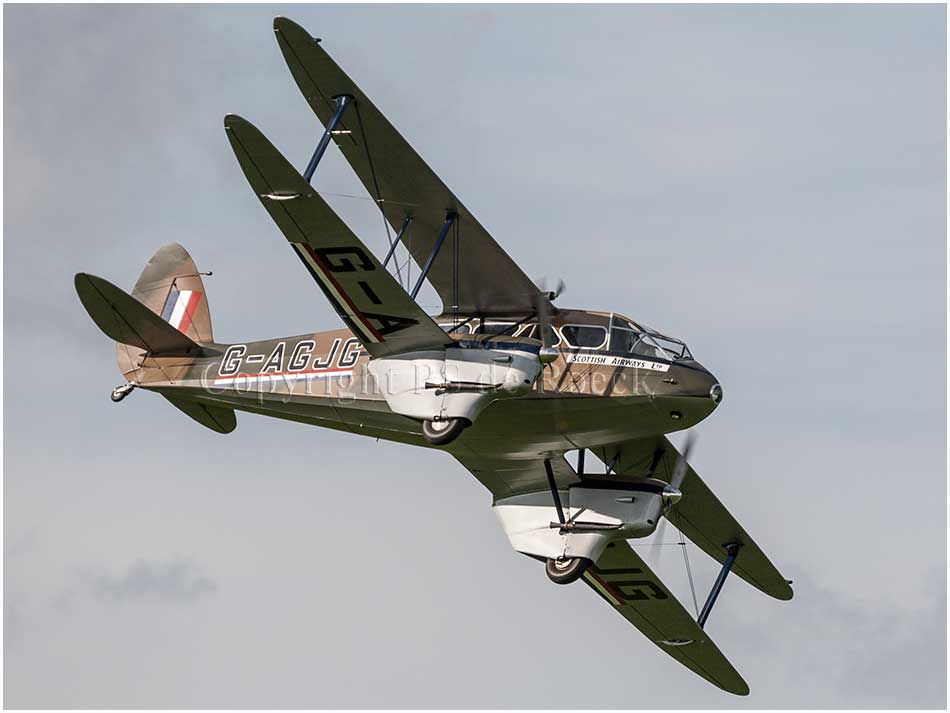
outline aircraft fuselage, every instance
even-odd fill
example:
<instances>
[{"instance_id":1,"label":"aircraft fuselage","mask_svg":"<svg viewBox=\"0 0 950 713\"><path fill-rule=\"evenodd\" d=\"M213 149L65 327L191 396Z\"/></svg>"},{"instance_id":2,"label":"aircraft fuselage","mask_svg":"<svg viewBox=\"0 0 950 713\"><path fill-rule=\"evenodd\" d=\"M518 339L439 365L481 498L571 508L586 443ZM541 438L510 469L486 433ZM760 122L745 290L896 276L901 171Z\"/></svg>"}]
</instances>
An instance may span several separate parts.
<instances>
[{"instance_id":1,"label":"aircraft fuselage","mask_svg":"<svg viewBox=\"0 0 950 713\"><path fill-rule=\"evenodd\" d=\"M589 448L631 438L659 435L691 427L713 412L721 395L715 377L693 358L668 360L605 348L572 347L562 338L558 358L544 369L543 377L527 395L495 400L465 433L459 446L489 451L523 449L526 456L542 450ZM390 411L367 367L369 356L349 330L339 329L262 341L206 345L208 355L191 361L178 358L148 358L127 377L146 389L183 396L195 401L402 442L425 445L419 422ZM569 312L552 323L561 330L581 315L597 319L599 313ZM465 339L465 334L452 333L452 339Z\"/></svg>"}]
</instances>

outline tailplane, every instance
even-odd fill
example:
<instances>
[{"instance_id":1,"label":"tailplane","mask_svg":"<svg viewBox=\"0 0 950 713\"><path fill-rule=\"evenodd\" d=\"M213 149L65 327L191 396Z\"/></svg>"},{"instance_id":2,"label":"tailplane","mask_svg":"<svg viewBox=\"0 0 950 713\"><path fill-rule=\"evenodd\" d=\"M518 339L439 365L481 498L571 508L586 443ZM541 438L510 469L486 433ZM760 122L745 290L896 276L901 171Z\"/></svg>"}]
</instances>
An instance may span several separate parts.
<instances>
[{"instance_id":1,"label":"tailplane","mask_svg":"<svg viewBox=\"0 0 950 713\"><path fill-rule=\"evenodd\" d=\"M75 277L75 286L81 302L93 320L104 333L121 345L135 347L151 355L174 356L200 356L202 351L199 345L133 297L103 278L79 272Z\"/></svg>"}]
</instances>

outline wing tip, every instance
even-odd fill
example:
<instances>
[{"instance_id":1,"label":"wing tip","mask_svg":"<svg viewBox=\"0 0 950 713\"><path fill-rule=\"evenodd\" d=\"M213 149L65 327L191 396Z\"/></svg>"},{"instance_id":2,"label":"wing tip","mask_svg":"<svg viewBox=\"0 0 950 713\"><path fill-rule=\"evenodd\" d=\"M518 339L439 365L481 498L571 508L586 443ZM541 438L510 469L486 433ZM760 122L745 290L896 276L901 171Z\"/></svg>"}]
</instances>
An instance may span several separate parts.
<instances>
[{"instance_id":1,"label":"wing tip","mask_svg":"<svg viewBox=\"0 0 950 713\"><path fill-rule=\"evenodd\" d=\"M301 25L290 19L284 16L275 16L273 22L273 27L274 31L280 33L288 30L292 31L301 32L308 36L310 35Z\"/></svg>"},{"instance_id":2,"label":"wing tip","mask_svg":"<svg viewBox=\"0 0 950 713\"><path fill-rule=\"evenodd\" d=\"M233 113L229 113L224 116L223 120L224 128L229 129L236 125L244 124L248 124L249 122L241 116L237 114Z\"/></svg>"}]
</instances>

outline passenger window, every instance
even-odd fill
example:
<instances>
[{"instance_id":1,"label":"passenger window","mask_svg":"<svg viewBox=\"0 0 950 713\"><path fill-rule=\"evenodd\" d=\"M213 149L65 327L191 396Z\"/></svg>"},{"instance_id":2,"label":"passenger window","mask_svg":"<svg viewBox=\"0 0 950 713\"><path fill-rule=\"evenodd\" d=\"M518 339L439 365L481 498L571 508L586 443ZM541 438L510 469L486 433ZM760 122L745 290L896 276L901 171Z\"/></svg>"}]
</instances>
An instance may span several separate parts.
<instances>
[{"instance_id":1,"label":"passenger window","mask_svg":"<svg viewBox=\"0 0 950 713\"><path fill-rule=\"evenodd\" d=\"M499 335L511 329L514 325L514 323L508 322L503 323L497 322L483 323L475 329L475 334L480 334Z\"/></svg>"},{"instance_id":2,"label":"passenger window","mask_svg":"<svg viewBox=\"0 0 950 713\"><path fill-rule=\"evenodd\" d=\"M461 324L457 327L453 324L440 324L439 326L448 333L453 334L471 334L471 325L466 323Z\"/></svg>"},{"instance_id":3,"label":"passenger window","mask_svg":"<svg viewBox=\"0 0 950 713\"><path fill-rule=\"evenodd\" d=\"M602 347L606 341L607 334L607 330L603 327L583 325L566 325L561 327L561 334L569 346L579 348L590 348L594 349Z\"/></svg>"}]
</instances>

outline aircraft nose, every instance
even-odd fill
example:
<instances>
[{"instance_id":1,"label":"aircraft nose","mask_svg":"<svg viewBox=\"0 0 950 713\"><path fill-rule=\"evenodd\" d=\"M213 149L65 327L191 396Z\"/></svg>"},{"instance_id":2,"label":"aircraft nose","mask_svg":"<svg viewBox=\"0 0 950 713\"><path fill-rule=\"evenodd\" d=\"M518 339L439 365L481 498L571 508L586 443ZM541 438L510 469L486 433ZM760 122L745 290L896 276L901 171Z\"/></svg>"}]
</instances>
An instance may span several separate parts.
<instances>
[{"instance_id":1,"label":"aircraft nose","mask_svg":"<svg viewBox=\"0 0 950 713\"><path fill-rule=\"evenodd\" d=\"M709 393L710 397L717 406L720 403L723 397L723 390L721 386L717 380L710 388Z\"/></svg>"}]
</instances>

